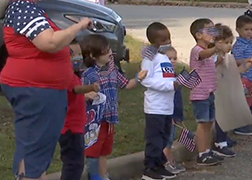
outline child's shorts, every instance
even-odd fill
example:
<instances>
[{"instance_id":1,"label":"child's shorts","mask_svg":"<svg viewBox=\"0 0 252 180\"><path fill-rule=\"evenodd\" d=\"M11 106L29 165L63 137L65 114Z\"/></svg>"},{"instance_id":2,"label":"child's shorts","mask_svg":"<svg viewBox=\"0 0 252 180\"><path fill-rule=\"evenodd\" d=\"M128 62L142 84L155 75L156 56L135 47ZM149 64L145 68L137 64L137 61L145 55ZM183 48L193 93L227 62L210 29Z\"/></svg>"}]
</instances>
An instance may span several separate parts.
<instances>
[{"instance_id":1,"label":"child's shorts","mask_svg":"<svg viewBox=\"0 0 252 180\"><path fill-rule=\"evenodd\" d=\"M250 81L246 78L242 78L241 81L242 79L243 89L244 87L244 92L247 102L250 108L252 105L252 82Z\"/></svg>"},{"instance_id":2,"label":"child's shorts","mask_svg":"<svg viewBox=\"0 0 252 180\"><path fill-rule=\"evenodd\" d=\"M101 125L99 133L97 142L95 143L90 147L85 150L85 155L86 157L97 158L101 156L107 156L111 154L112 153L112 149L114 136L114 125L107 122L102 122Z\"/></svg>"},{"instance_id":3,"label":"child's shorts","mask_svg":"<svg viewBox=\"0 0 252 180\"><path fill-rule=\"evenodd\" d=\"M198 124L199 123L210 122L214 122L215 120L215 105L214 103L215 97L213 93L211 93L207 99L203 100L198 100L192 101L193 110L194 116Z\"/></svg>"},{"instance_id":4,"label":"child's shorts","mask_svg":"<svg viewBox=\"0 0 252 180\"><path fill-rule=\"evenodd\" d=\"M48 168L52 160L55 148L60 135L60 132L63 126L66 113L67 103L67 95L66 90L59 90L39 88L29 87L11 87L7 85L1 85L3 93L11 104L15 114L14 126L15 138L15 146L16 146L13 163L13 170L15 175L19 175L18 172L20 162L24 159L25 171L24 177L34 179L38 179Z\"/></svg>"}]
</instances>

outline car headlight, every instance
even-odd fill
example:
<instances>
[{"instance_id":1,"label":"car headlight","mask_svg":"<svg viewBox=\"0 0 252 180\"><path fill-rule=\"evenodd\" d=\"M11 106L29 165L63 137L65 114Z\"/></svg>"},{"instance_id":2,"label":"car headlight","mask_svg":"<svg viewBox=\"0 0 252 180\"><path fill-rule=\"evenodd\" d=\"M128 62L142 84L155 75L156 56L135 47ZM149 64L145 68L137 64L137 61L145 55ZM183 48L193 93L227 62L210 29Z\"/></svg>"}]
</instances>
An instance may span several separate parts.
<instances>
[{"instance_id":1,"label":"car headlight","mask_svg":"<svg viewBox=\"0 0 252 180\"><path fill-rule=\"evenodd\" d=\"M93 23L92 22L92 26L88 29L94 32L114 32L116 29L116 25L113 23L109 22L99 19L95 18L91 18ZM82 16L70 15L65 15L65 19L66 18L76 23L77 23L83 18Z\"/></svg>"}]
</instances>

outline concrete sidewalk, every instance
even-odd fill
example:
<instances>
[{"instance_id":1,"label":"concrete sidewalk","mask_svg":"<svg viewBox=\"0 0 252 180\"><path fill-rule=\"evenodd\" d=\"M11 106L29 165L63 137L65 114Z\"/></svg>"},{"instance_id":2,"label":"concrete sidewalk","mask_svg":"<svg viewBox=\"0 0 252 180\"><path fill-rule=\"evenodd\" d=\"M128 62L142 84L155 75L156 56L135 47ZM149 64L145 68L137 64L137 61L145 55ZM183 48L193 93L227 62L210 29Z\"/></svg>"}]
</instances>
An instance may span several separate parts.
<instances>
[{"instance_id":1,"label":"concrete sidewalk","mask_svg":"<svg viewBox=\"0 0 252 180\"><path fill-rule=\"evenodd\" d=\"M208 167L202 167L196 166L195 160L190 162L186 162L187 171L177 176L174 180L251 180L252 178L252 169L251 171L252 165L252 137L241 137L236 136L235 138L238 142L238 145L234 148L233 148L236 153L237 153L237 157L231 159L227 159L222 163L224 164L216 166ZM139 178L131 179L132 180L141 180L140 175Z\"/></svg>"},{"instance_id":2,"label":"concrete sidewalk","mask_svg":"<svg viewBox=\"0 0 252 180\"><path fill-rule=\"evenodd\" d=\"M142 173L144 168L143 166L144 152L140 152L138 153L132 154L119 157L112 159L111 158L108 162L108 172L111 179L116 180L126 180L130 179L134 177L140 177ZM175 159L182 162L190 160L193 158L196 152L192 153L187 150L184 146L175 141L172 148L174 155ZM60 178L60 173L49 174L48 180L59 180ZM87 178L87 174L85 170L82 176L82 180L86 180Z\"/></svg>"}]
</instances>

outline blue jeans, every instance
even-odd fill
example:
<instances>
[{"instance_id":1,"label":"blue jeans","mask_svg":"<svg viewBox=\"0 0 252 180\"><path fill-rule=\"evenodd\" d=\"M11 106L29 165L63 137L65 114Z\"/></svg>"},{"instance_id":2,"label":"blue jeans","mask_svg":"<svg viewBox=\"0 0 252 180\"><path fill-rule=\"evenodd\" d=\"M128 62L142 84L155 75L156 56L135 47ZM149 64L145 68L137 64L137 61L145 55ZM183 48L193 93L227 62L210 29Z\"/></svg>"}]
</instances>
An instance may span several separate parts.
<instances>
[{"instance_id":1,"label":"blue jeans","mask_svg":"<svg viewBox=\"0 0 252 180\"><path fill-rule=\"evenodd\" d=\"M13 162L13 170L14 174L21 177L24 176L27 178L36 179L40 177L48 168L51 162L64 122L67 108L67 94L66 90L60 90L29 87L11 87L7 85L0 85L5 96L11 104L15 114L14 126L15 140L15 152ZM24 160L25 170L25 175L19 174L18 175L19 165L22 160Z\"/></svg>"},{"instance_id":2,"label":"blue jeans","mask_svg":"<svg viewBox=\"0 0 252 180\"><path fill-rule=\"evenodd\" d=\"M203 100L198 100L192 101L193 109L194 116L198 124L199 123L210 122L214 122L215 120L215 105L214 103L215 97L213 93L211 93L207 99Z\"/></svg>"}]
</instances>

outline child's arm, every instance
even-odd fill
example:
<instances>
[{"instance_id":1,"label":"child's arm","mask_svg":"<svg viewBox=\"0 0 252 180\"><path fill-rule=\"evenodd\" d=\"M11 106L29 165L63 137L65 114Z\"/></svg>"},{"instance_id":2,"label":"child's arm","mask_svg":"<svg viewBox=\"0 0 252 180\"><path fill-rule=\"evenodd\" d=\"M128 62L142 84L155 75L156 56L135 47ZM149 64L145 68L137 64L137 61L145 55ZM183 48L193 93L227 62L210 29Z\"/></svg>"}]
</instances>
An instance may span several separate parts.
<instances>
[{"instance_id":1,"label":"child's arm","mask_svg":"<svg viewBox=\"0 0 252 180\"><path fill-rule=\"evenodd\" d=\"M199 60L203 60L212 56L216 53L217 49L216 51L216 47L212 47L212 48L201 50L199 53Z\"/></svg>"},{"instance_id":2,"label":"child's arm","mask_svg":"<svg viewBox=\"0 0 252 180\"><path fill-rule=\"evenodd\" d=\"M138 72L135 78L130 80L129 81L126 87L126 89L130 89L133 88L146 77L147 73L147 71L146 70L142 70L144 71L140 71L139 74Z\"/></svg>"},{"instance_id":3,"label":"child's arm","mask_svg":"<svg viewBox=\"0 0 252 180\"><path fill-rule=\"evenodd\" d=\"M252 60L250 59L251 60L247 60L246 63L241 63L243 64L238 65L238 69L240 73L244 73L245 72L250 68L252 67Z\"/></svg>"},{"instance_id":4,"label":"child's arm","mask_svg":"<svg viewBox=\"0 0 252 180\"><path fill-rule=\"evenodd\" d=\"M76 86L73 88L73 92L77 94L84 94L94 91L94 92L98 92L99 90L99 85L96 83L89 85L80 85Z\"/></svg>"},{"instance_id":5,"label":"child's arm","mask_svg":"<svg viewBox=\"0 0 252 180\"><path fill-rule=\"evenodd\" d=\"M153 76L154 70L154 66L153 61L152 61L147 58L144 58L141 65L142 70L148 70L146 78L142 80L141 84L147 88L151 88L158 91L175 91L173 90L179 87L179 84L175 81L166 82L168 81L162 81L162 79L158 78L154 78Z\"/></svg>"},{"instance_id":6,"label":"child's arm","mask_svg":"<svg viewBox=\"0 0 252 180\"><path fill-rule=\"evenodd\" d=\"M233 47L232 49L232 53L235 59L238 66L243 65L244 67L244 65L247 61L251 61L251 58L244 58L244 50L242 44L236 42Z\"/></svg>"}]
</instances>

